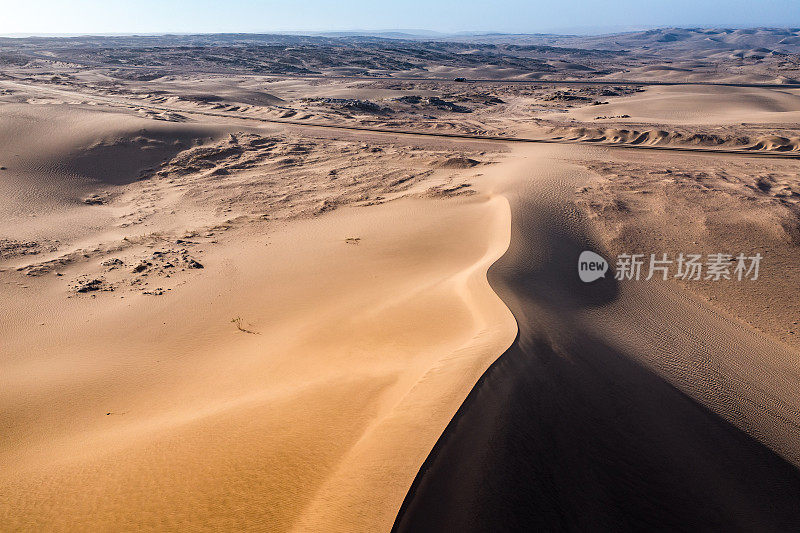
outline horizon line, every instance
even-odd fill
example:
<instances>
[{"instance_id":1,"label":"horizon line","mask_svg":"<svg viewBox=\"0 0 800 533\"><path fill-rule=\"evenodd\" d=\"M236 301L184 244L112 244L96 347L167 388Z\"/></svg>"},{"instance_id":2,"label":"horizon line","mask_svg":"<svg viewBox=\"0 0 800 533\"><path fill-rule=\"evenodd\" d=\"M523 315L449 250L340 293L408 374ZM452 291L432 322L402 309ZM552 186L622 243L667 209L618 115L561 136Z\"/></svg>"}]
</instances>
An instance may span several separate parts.
<instances>
[{"instance_id":1,"label":"horizon line","mask_svg":"<svg viewBox=\"0 0 800 533\"><path fill-rule=\"evenodd\" d=\"M397 34L419 37L468 37L491 36L540 36L585 37L623 34L644 31L677 29L682 30L704 29L733 30L771 30L798 29L792 26L704 25L691 25L681 26L675 25L659 26L641 25L634 29L618 27L615 32L610 28L604 31L574 33L553 31L523 32L484 30L462 30L450 32L427 29L340 29L318 30L276 30L254 31L171 31L141 32L22 32L0 33L0 38L66 38L89 37L152 37L185 36L237 35L246 35L329 36L337 34L347 34L351 36L375 36ZM569 28L575 31L579 28Z\"/></svg>"}]
</instances>

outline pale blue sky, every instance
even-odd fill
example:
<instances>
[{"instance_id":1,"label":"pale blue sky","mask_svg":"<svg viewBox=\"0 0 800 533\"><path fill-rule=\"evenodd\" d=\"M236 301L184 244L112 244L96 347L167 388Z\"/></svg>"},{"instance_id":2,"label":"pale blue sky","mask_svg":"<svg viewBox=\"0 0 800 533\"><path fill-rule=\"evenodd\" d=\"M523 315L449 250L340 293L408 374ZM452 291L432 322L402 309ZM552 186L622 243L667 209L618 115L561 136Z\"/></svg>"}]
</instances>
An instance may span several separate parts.
<instances>
[{"instance_id":1,"label":"pale blue sky","mask_svg":"<svg viewBox=\"0 0 800 533\"><path fill-rule=\"evenodd\" d=\"M5 3L0 12L0 34L23 33L84 33L243 32L420 29L448 32L466 31L537 32L564 32L585 33L636 29L660 26L800 26L800 0L507 0L493 1L407 0L399 2L381 2L377 0L311 0L295 3L264 0L222 0L214 1L142 0L130 1L96 0L19 0Z\"/></svg>"}]
</instances>

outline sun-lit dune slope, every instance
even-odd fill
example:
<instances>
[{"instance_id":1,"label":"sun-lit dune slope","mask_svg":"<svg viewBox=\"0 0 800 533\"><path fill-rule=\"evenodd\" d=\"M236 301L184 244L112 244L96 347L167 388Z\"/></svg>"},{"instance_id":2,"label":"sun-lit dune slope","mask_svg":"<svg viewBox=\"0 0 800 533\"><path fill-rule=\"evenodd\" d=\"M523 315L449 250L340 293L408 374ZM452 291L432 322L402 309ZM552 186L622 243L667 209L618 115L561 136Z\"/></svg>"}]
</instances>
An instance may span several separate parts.
<instances>
[{"instance_id":1,"label":"sun-lit dune slope","mask_svg":"<svg viewBox=\"0 0 800 533\"><path fill-rule=\"evenodd\" d=\"M472 151L449 151L430 143L411 146L382 141L365 148L364 139L303 137L286 131L234 129L223 122L186 123L145 120L127 111L46 104L7 107L1 122L5 142L0 157L7 215L0 229L0 339L0 464L0 523L13 530L209 529L332 530L340 523L342 531L387 529L420 463L481 373L514 340L516 322L486 282L486 271L508 246L509 214L505 200L469 186L483 170Z\"/></svg>"}]
</instances>

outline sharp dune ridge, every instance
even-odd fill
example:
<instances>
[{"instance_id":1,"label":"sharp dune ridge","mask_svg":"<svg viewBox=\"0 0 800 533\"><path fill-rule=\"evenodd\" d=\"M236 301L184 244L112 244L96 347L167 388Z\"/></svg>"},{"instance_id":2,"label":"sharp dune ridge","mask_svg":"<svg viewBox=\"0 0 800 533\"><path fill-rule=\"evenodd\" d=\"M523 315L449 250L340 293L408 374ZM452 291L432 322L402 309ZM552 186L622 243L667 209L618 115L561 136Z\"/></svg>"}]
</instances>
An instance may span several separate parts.
<instances>
[{"instance_id":1,"label":"sharp dune ridge","mask_svg":"<svg viewBox=\"0 0 800 533\"><path fill-rule=\"evenodd\" d=\"M694 385L701 376L692 374L698 355L690 350L676 356L687 360L674 366L660 361L672 325L719 322L710 308L657 304L654 295L669 301L670 293L627 292L615 279L606 279L589 287L563 273L558 266L573 263L582 249L601 249L585 219L571 211L564 186L575 180L568 165L551 162L547 170L520 169L504 192L514 199L511 248L490 270L490 281L515 314L520 332L511 347L482 376L422 466L398 514L393 531L440 531L449 527L464 531L516 531L530 527L548 530L580 531L589 528L635 530L651 527L730 529L790 530L798 527L800 492L797 402L775 405L763 395L771 376L760 374L740 376L729 367L715 371L713 390L696 390ZM756 358L788 351L778 344L758 345L726 320L726 341L720 344L709 336L700 341L712 361L738 358L727 351L753 351L745 356ZM632 320L627 314L634 301L639 313L652 315L658 329L640 328L645 319ZM771 435L771 425L782 427L791 437ZM738 464L748 464L748 476L741 477ZM676 434L674 427L693 427L691 431ZM717 386L721 399L707 397ZM586 320L609 327L587 326Z\"/></svg>"}]
</instances>

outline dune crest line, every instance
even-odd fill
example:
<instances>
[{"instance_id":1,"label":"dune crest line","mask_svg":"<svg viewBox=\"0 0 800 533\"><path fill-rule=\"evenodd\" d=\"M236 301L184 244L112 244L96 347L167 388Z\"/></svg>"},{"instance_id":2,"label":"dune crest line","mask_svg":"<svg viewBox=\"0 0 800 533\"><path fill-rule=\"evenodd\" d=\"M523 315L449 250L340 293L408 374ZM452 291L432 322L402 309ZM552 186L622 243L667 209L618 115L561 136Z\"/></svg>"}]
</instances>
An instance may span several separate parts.
<instances>
[{"instance_id":1,"label":"dune crest line","mask_svg":"<svg viewBox=\"0 0 800 533\"><path fill-rule=\"evenodd\" d=\"M549 157L549 152L529 152L517 178L509 181L507 190L512 206L512 243L507 253L489 270L490 283L511 309L519 325L519 335L510 348L482 376L425 461L398 512L392 531L484 531L621 529L636 530L657 524L677 528L690 523L702 528L789 530L800 526L796 502L800 500L800 471L783 457L793 456L774 435L797 428L782 424L772 406L750 393L759 376L735 376L742 380L722 391L690 388L704 382L682 368L692 368L701 346L718 359L727 356L717 338L682 338L684 324L721 320L702 309L682 308L676 300L655 304L654 297L670 298L669 293L633 291L609 277L588 285L578 280L574 263L582 249L600 249L592 234L590 223L574 210L565 194L575 182L578 169ZM642 321L624 315L633 311L634 316L674 313L675 330L641 330ZM677 335L671 351L653 353L644 338ZM735 338L750 350L759 349L747 335L720 322L721 337ZM632 337L635 350L619 342L621 337ZM741 476L742 465L747 465L748 476Z\"/></svg>"}]
</instances>

